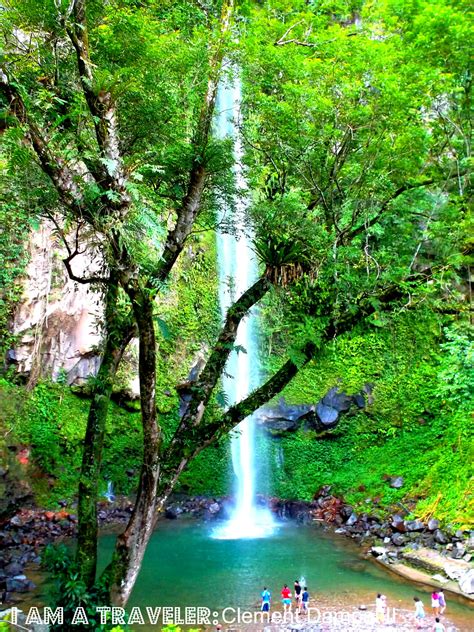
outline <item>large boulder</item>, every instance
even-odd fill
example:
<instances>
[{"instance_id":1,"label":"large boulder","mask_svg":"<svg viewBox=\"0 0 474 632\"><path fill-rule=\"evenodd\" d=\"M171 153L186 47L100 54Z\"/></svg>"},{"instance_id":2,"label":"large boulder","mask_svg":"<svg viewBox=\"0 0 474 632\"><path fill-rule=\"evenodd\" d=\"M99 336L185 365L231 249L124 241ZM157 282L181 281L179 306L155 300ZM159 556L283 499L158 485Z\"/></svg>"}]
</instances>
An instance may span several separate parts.
<instances>
[{"instance_id":1,"label":"large boulder","mask_svg":"<svg viewBox=\"0 0 474 632\"><path fill-rule=\"evenodd\" d=\"M303 417L312 411L314 411L314 407L310 405L295 405L287 404L284 398L281 397L277 405L269 407L262 407L256 412L255 417L257 423L261 425L271 434L275 436L289 432L296 431L301 425Z\"/></svg>"},{"instance_id":2,"label":"large boulder","mask_svg":"<svg viewBox=\"0 0 474 632\"><path fill-rule=\"evenodd\" d=\"M434 540L439 544L440 544L444 545L448 543L448 538L444 532L438 528L438 529L435 530L434 535Z\"/></svg>"},{"instance_id":3,"label":"large boulder","mask_svg":"<svg viewBox=\"0 0 474 632\"><path fill-rule=\"evenodd\" d=\"M335 409L320 402L317 405L316 410L319 421L324 427L329 428L334 426L337 424L339 416L339 412Z\"/></svg>"},{"instance_id":4,"label":"large boulder","mask_svg":"<svg viewBox=\"0 0 474 632\"><path fill-rule=\"evenodd\" d=\"M459 578L458 583L461 591L467 594L474 594L474 569L470 569L464 574Z\"/></svg>"},{"instance_id":5,"label":"large boulder","mask_svg":"<svg viewBox=\"0 0 474 632\"><path fill-rule=\"evenodd\" d=\"M353 404L362 410L368 404L372 403L372 385L366 384L361 392L349 396L337 386L330 389L326 395L315 404L307 405L308 404L295 405L287 404L284 398L280 399L277 405L263 407L256 412L255 417L258 423L274 436L282 436L288 432L293 432L302 427L322 431L334 428L339 423L341 414L348 413Z\"/></svg>"}]
</instances>

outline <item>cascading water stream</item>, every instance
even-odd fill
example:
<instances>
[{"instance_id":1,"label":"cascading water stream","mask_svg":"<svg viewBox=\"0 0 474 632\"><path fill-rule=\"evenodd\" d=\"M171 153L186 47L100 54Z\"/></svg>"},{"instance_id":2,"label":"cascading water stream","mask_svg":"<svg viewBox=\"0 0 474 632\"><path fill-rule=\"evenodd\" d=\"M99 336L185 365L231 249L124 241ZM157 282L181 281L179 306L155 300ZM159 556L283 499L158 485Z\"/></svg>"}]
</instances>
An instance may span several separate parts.
<instances>
[{"instance_id":1,"label":"cascading water stream","mask_svg":"<svg viewBox=\"0 0 474 632\"><path fill-rule=\"evenodd\" d=\"M241 422L231 439L232 460L236 481L235 507L229 520L213 532L215 538L228 539L264 537L273 533L275 525L270 511L264 507L257 507L255 493L255 422L251 416ZM232 233L218 232L219 297L221 312L224 319L230 305L256 280L258 271L254 252L251 247L251 230L246 219L246 203L241 198L237 199ZM235 346L240 350L232 352L227 363L223 380L223 387L230 406L246 397L259 383L259 360L255 316L250 313L239 325ZM219 138L232 138L234 145L234 172L238 190L244 190L246 185L242 167L242 145L237 123L241 94L239 81L237 77L232 85L225 83L220 85L218 99L218 112L215 123L216 133ZM225 218L226 208L221 208L221 215Z\"/></svg>"}]
</instances>

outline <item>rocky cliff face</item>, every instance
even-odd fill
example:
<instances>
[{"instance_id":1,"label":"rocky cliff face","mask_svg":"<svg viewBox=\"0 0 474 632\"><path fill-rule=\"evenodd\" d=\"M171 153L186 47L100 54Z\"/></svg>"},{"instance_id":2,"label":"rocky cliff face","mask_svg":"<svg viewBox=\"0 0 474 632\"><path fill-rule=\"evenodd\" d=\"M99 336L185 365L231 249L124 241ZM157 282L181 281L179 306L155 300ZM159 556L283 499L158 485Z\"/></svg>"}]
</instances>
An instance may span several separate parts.
<instances>
[{"instance_id":1,"label":"rocky cliff face","mask_svg":"<svg viewBox=\"0 0 474 632\"><path fill-rule=\"evenodd\" d=\"M62 261L64 252L55 239L52 224L45 221L37 231L32 232L28 246L30 258L23 284L23 299L15 313L11 330L17 337L17 344L9 353L9 362L15 364L19 372L34 382L38 377L47 375L56 379L62 369L67 375L68 384L80 383L97 371L99 361L97 350L101 338L99 321L102 309L100 295L89 286L75 283L69 279ZM78 255L74 260L74 272L80 276L91 267L91 261L84 255Z\"/></svg>"}]
</instances>

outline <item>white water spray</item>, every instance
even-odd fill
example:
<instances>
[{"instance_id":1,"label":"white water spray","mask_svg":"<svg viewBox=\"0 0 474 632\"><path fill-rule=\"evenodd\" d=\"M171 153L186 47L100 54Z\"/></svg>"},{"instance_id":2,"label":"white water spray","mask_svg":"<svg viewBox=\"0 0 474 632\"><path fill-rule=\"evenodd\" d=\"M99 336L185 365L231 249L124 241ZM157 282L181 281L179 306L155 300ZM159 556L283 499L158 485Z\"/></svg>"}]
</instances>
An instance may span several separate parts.
<instances>
[{"instance_id":1,"label":"white water spray","mask_svg":"<svg viewBox=\"0 0 474 632\"><path fill-rule=\"evenodd\" d=\"M240 423L231 440L233 469L236 477L236 497L235 506L229 521L214 531L213 536L220 539L231 539L264 537L271 534L275 527L272 515L266 507L256 507L255 488L255 422L251 416ZM233 234L218 232L219 295L222 317L224 318L230 305L256 281L258 270L254 252L251 248L251 230L246 219L246 202L240 198L236 202L236 209ZM242 349L232 352L226 365L223 386L230 406L243 399L260 383L259 363L255 316L250 313L239 325L235 346ZM221 84L218 97L216 123L216 133L219 138L231 138L234 143L234 169L237 188L242 191L246 185L242 167L242 145L237 122L241 97L240 83L237 77L233 85ZM225 218L226 208L221 208L222 218Z\"/></svg>"}]
</instances>

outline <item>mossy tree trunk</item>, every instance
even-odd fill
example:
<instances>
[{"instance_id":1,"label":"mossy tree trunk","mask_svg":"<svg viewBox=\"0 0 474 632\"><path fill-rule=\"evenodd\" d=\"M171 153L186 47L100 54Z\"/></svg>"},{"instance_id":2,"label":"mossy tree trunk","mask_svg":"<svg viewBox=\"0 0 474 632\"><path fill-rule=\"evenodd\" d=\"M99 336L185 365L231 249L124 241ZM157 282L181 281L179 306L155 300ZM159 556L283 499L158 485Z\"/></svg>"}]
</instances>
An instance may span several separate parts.
<instances>
[{"instance_id":1,"label":"mossy tree trunk","mask_svg":"<svg viewBox=\"0 0 474 632\"><path fill-rule=\"evenodd\" d=\"M111 394L117 370L123 355L135 331L134 323L127 320L117 323L117 311L118 289L117 284L110 284L107 288L105 300L105 323L106 331L100 367L93 383L92 399L89 410L84 443L78 494L78 534L76 560L82 579L90 589L96 580L98 535L97 506L106 423Z\"/></svg>"},{"instance_id":2,"label":"mossy tree trunk","mask_svg":"<svg viewBox=\"0 0 474 632\"><path fill-rule=\"evenodd\" d=\"M110 593L111 602L118 605L126 604L135 583L147 545L153 529L160 464L161 429L157 422L156 399L156 340L153 316L154 300L151 294L145 290L137 293L130 291L129 295L132 301L134 316L138 327L140 396L144 451L136 500L131 517L124 532L118 536L111 564L105 571Z\"/></svg>"}]
</instances>

